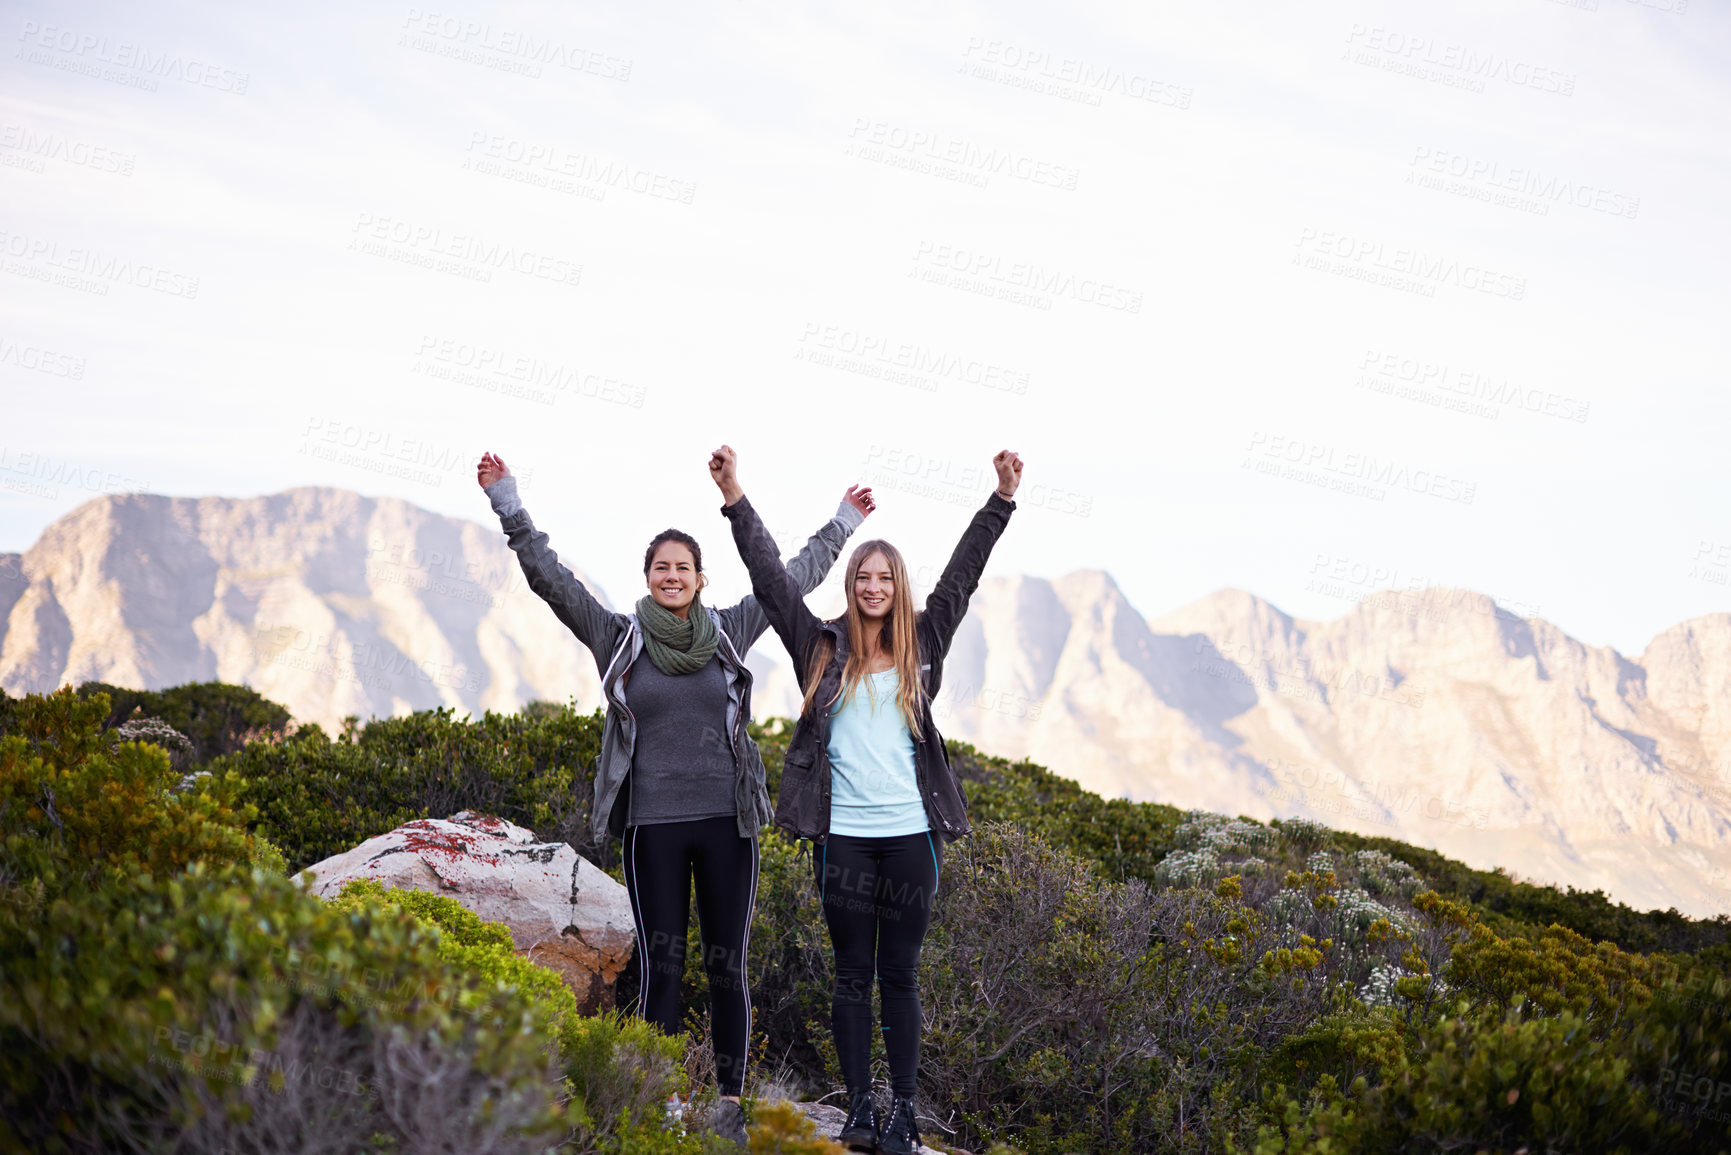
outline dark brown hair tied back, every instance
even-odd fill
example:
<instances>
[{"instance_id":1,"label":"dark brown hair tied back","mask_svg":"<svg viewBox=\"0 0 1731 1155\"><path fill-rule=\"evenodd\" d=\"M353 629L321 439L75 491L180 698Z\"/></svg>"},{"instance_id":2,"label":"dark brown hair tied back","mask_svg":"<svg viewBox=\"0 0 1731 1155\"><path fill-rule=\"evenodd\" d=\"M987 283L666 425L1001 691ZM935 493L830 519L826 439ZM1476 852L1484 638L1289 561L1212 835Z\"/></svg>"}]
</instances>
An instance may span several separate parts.
<instances>
[{"instance_id":1,"label":"dark brown hair tied back","mask_svg":"<svg viewBox=\"0 0 1731 1155\"><path fill-rule=\"evenodd\" d=\"M676 529L669 528L657 534L649 544L645 554L644 565L644 574L648 574L653 563L655 553L662 544L671 541L685 545L691 550L696 570L700 575L703 571L701 548L698 543L692 536Z\"/></svg>"}]
</instances>

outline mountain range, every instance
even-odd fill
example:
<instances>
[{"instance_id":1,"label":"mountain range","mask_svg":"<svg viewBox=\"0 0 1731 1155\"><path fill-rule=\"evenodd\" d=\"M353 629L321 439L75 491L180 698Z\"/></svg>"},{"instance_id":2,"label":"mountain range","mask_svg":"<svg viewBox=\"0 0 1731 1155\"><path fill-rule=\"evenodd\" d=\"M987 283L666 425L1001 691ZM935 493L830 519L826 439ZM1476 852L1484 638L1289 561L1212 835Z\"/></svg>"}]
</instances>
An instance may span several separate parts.
<instances>
[{"instance_id":1,"label":"mountain range","mask_svg":"<svg viewBox=\"0 0 1731 1155\"><path fill-rule=\"evenodd\" d=\"M1538 617L1522 617L1469 590L1433 589L1373 593L1331 622L1297 620L1249 593L1226 589L1154 620L1143 617L1103 571L1080 571L1055 579L1000 576L983 581L949 655L935 715L942 732L996 754L1040 761L1099 793L1259 818L1299 816L1435 848L1480 868L1502 866L1519 878L1600 890L1637 908L1672 907L1699 917L1731 912L1731 613L1708 615L1661 632L1637 658L1583 644ZM94 679L149 689L214 679L246 684L331 729L346 715L385 715L432 707L511 710L532 699L599 701L593 660L530 591L496 527L436 515L402 501L305 487L254 499L103 496L58 519L25 554L0 555L0 686L14 694ZM753 652L758 717L793 713L798 701L789 666L772 637Z\"/></svg>"},{"instance_id":2,"label":"mountain range","mask_svg":"<svg viewBox=\"0 0 1731 1155\"><path fill-rule=\"evenodd\" d=\"M529 590L499 529L437 515L400 500L309 486L255 499L181 498L135 494L98 497L55 521L23 555L0 555L0 686L15 694L92 680L148 689L210 679L246 684L288 707L298 719L337 729L347 714L364 718L443 706L463 711L510 710L534 698L599 700L599 679L589 654Z\"/></svg>"}]
</instances>

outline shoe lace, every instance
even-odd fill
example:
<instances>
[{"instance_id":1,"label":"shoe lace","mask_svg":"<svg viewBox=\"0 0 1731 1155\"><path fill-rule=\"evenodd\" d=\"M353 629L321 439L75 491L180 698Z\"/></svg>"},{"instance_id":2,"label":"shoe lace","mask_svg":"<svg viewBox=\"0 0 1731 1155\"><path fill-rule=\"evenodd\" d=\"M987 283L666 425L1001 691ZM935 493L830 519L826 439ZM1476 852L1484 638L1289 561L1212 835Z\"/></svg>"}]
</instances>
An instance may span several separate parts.
<instances>
[{"instance_id":1,"label":"shoe lace","mask_svg":"<svg viewBox=\"0 0 1731 1155\"><path fill-rule=\"evenodd\" d=\"M869 1095L862 1094L851 1097L849 1111L844 1126L849 1129L861 1126L870 1125L873 1121L873 1101Z\"/></svg>"},{"instance_id":2,"label":"shoe lace","mask_svg":"<svg viewBox=\"0 0 1731 1155\"><path fill-rule=\"evenodd\" d=\"M912 1101L908 1099L897 1099L893 1105L889 1131L911 1138L919 1135Z\"/></svg>"}]
</instances>

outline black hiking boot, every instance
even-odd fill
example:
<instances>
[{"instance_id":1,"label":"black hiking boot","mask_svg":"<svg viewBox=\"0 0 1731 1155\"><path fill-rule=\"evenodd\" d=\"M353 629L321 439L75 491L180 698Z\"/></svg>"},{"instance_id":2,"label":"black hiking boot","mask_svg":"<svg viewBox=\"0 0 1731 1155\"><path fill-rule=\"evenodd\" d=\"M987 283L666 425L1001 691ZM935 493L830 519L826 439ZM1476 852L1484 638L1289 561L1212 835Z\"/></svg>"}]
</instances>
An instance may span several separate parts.
<instances>
[{"instance_id":1,"label":"black hiking boot","mask_svg":"<svg viewBox=\"0 0 1731 1155\"><path fill-rule=\"evenodd\" d=\"M837 1138L840 1144L852 1151L874 1153L878 1150L879 1134L879 1119L872 1096L868 1091L850 1096L850 1106L847 1118Z\"/></svg>"},{"instance_id":2,"label":"black hiking boot","mask_svg":"<svg viewBox=\"0 0 1731 1155\"><path fill-rule=\"evenodd\" d=\"M882 1129L877 1148L880 1155L913 1155L921 1148L921 1136L918 1132L912 1100L898 1097L893 1102L887 1121Z\"/></svg>"}]
</instances>

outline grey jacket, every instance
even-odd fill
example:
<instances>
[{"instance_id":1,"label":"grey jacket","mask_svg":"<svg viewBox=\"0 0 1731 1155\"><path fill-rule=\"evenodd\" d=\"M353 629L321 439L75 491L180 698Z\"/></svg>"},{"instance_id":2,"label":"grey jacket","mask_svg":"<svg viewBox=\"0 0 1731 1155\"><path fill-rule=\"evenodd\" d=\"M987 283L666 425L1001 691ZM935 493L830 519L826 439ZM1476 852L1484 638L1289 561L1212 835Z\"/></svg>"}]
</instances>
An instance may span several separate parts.
<instances>
[{"instance_id":1,"label":"grey jacket","mask_svg":"<svg viewBox=\"0 0 1731 1155\"><path fill-rule=\"evenodd\" d=\"M635 725L626 697L627 673L644 648L636 614L614 612L601 605L557 557L545 532L537 530L517 496L515 477L506 477L485 489L530 586L593 655L602 676L602 690L607 706L594 782L591 833L598 844L622 834L629 807L629 774L634 749ZM705 607L721 633L716 654L728 676L727 729L736 768L736 807L739 836L752 837L772 818L760 753L749 733L751 676L743 657L770 625L753 594L725 609ZM802 597L820 585L864 515L844 502L786 566Z\"/></svg>"}]
</instances>

